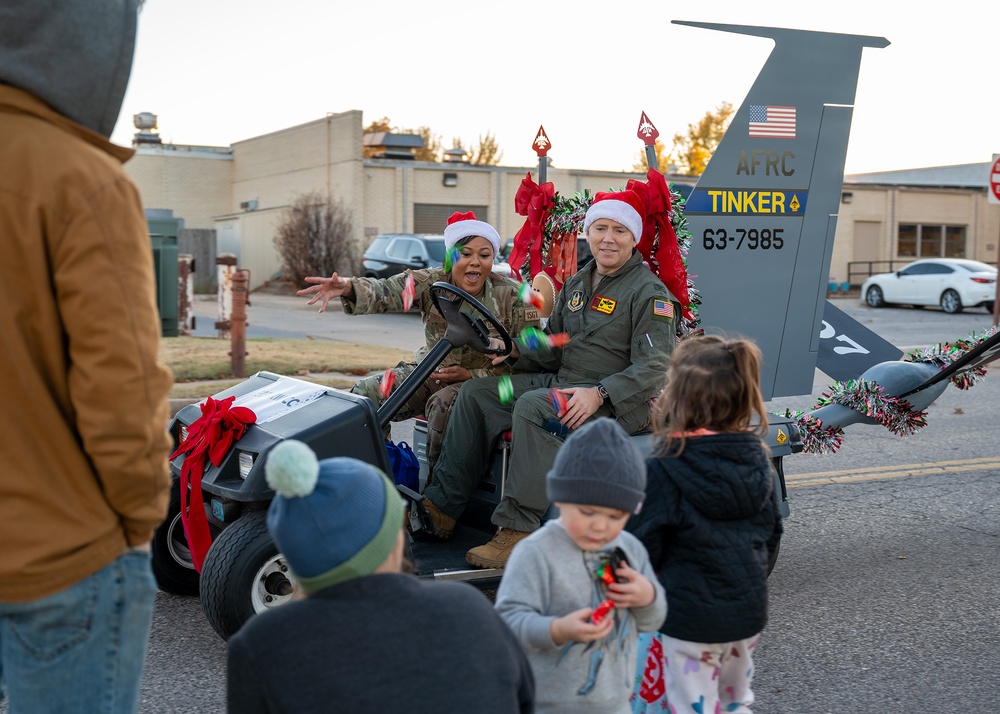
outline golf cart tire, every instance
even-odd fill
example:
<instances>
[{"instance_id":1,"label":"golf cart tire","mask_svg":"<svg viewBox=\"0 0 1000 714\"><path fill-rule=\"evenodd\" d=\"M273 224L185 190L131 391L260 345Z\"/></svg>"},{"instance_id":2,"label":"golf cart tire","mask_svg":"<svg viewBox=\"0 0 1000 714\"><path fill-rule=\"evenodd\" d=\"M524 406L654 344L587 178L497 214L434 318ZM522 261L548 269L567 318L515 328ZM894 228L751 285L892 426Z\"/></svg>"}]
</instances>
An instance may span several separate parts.
<instances>
[{"instance_id":1,"label":"golf cart tire","mask_svg":"<svg viewBox=\"0 0 1000 714\"><path fill-rule=\"evenodd\" d=\"M285 603L293 597L294 592L280 595L267 594L264 581L270 576L282 577L288 571L266 527L266 509L248 513L240 517L217 536L205 558L200 579L200 598L206 617L213 628L224 640L228 640L256 613Z\"/></svg>"},{"instance_id":2,"label":"golf cart tire","mask_svg":"<svg viewBox=\"0 0 1000 714\"><path fill-rule=\"evenodd\" d=\"M199 575L191 560L181 518L180 503L179 479L174 479L171 485L169 507L167 517L154 533L151 548L151 567L159 589L168 593L185 596L199 596Z\"/></svg>"}]
</instances>

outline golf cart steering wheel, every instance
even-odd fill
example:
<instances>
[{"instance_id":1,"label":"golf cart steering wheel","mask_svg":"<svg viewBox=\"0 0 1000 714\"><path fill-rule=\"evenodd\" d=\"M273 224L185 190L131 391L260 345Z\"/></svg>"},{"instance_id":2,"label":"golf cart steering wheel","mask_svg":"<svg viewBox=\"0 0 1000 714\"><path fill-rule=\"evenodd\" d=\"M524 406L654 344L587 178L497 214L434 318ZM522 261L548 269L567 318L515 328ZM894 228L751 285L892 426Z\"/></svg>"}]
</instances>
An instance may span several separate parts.
<instances>
[{"instance_id":1,"label":"golf cart steering wheel","mask_svg":"<svg viewBox=\"0 0 1000 714\"><path fill-rule=\"evenodd\" d=\"M513 347L511 337L499 319L488 310L481 302L465 291L447 282L437 281L428 289L434 305L447 322L447 328L444 337L453 347L468 346L478 352L489 355L505 355L510 353ZM468 304L485 319L487 323L495 329L503 342L503 349L491 348L489 329L482 319L461 311L463 303Z\"/></svg>"}]
</instances>

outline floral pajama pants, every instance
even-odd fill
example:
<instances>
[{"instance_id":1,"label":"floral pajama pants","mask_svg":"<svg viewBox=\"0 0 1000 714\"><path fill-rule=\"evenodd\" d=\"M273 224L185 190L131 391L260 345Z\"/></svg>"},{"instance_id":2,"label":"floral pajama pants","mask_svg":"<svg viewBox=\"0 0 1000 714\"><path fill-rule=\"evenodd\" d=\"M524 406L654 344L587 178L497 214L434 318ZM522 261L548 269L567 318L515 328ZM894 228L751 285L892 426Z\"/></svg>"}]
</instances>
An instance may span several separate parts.
<instances>
[{"instance_id":1,"label":"floral pajama pants","mask_svg":"<svg viewBox=\"0 0 1000 714\"><path fill-rule=\"evenodd\" d=\"M759 641L760 635L730 643L694 643L658 634L653 636L645 635L640 637L640 653L636 692L632 697L633 712L668 711L672 714L751 714L750 706L754 700L751 684L754 670L752 654ZM649 647L643 647L645 637Z\"/></svg>"}]
</instances>

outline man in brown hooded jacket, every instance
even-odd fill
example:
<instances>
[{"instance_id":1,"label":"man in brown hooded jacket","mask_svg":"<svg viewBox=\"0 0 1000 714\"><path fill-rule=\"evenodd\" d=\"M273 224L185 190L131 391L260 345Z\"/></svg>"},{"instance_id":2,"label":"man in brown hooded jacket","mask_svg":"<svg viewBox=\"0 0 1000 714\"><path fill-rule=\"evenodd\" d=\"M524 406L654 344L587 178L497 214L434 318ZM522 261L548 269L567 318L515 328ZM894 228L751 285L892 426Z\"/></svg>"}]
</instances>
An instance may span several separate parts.
<instances>
[{"instance_id":1,"label":"man in brown hooded jacket","mask_svg":"<svg viewBox=\"0 0 1000 714\"><path fill-rule=\"evenodd\" d=\"M108 141L120 108L132 62L137 9L135 0L8 0L0 5L0 360L0 662L0 675L13 712L135 712L156 587L150 569L149 540L166 513L169 481L168 391L172 382L169 370L157 362L160 329L150 243L139 194L121 166L134 153Z\"/></svg>"}]
</instances>

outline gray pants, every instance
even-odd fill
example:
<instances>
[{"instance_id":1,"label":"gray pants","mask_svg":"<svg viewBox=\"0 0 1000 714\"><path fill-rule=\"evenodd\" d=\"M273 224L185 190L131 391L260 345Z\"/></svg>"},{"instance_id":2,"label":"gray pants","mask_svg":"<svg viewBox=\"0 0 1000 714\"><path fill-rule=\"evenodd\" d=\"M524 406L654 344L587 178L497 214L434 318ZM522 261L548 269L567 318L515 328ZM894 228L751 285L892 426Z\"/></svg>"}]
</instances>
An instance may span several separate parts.
<instances>
[{"instance_id":1,"label":"gray pants","mask_svg":"<svg viewBox=\"0 0 1000 714\"><path fill-rule=\"evenodd\" d=\"M546 493L546 476L563 441L555 432L558 420L549 395L551 387L594 386L558 384L554 374L519 374L510 376L515 400L507 405L501 403L498 388L499 378L481 378L465 382L451 411L451 417L431 484L424 490L429 499L449 516L459 518L483 475L487 472L498 438L508 429L512 431L511 456L504 494L492 517L494 525L521 531L532 531L538 528L549 503ZM610 406L603 405L590 419L611 415Z\"/></svg>"}]
</instances>

